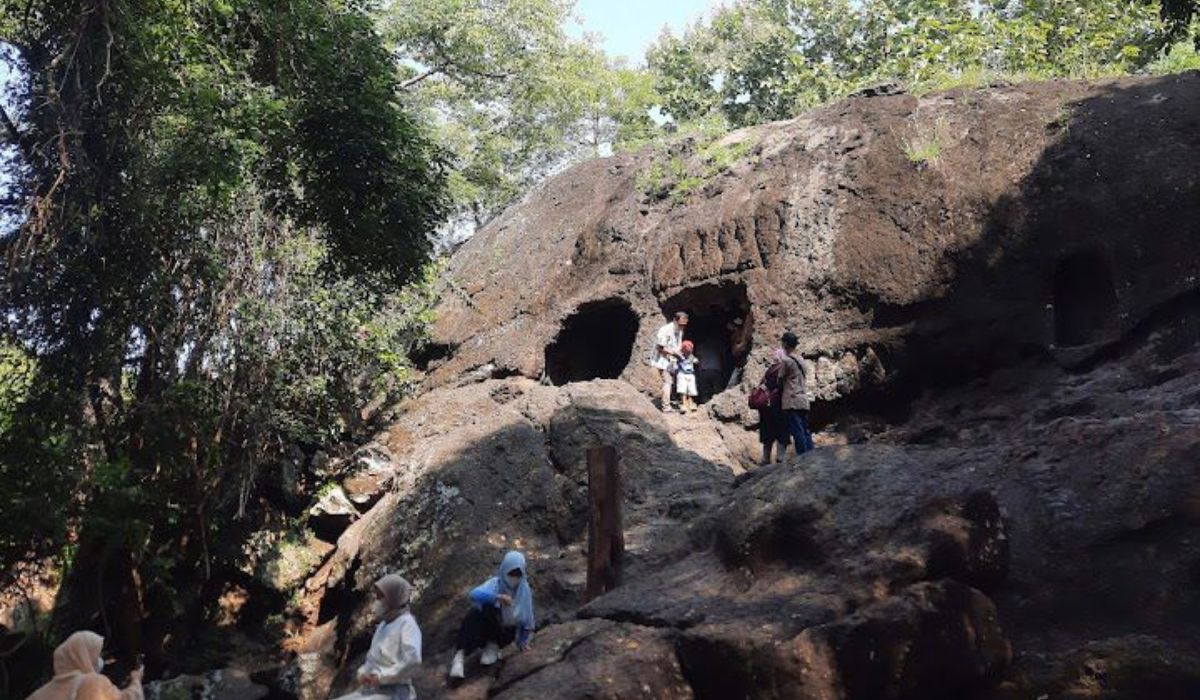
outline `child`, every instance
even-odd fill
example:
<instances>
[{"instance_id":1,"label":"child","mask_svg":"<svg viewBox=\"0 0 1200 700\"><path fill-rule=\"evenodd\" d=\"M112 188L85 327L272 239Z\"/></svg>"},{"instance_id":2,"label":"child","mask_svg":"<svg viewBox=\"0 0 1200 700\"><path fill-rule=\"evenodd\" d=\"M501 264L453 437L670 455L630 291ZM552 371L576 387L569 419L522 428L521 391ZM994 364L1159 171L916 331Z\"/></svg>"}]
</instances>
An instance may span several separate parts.
<instances>
[{"instance_id":1,"label":"child","mask_svg":"<svg viewBox=\"0 0 1200 700\"><path fill-rule=\"evenodd\" d=\"M493 665L500 657L499 649L514 640L522 652L528 648L534 627L533 599L524 557L520 552L510 551L503 558L496 575L470 592L472 607L463 621L449 675L451 679L464 679L464 656L483 646L480 663L484 665Z\"/></svg>"},{"instance_id":2,"label":"child","mask_svg":"<svg viewBox=\"0 0 1200 700\"><path fill-rule=\"evenodd\" d=\"M692 341L683 341L680 348L680 356L677 362L677 384L676 389L681 398L681 412L694 412L697 408L694 400L698 395L696 376L696 368L700 363L700 359L694 355L694 345Z\"/></svg>"},{"instance_id":3,"label":"child","mask_svg":"<svg viewBox=\"0 0 1200 700\"><path fill-rule=\"evenodd\" d=\"M371 613L378 618L379 622L364 662L355 675L361 687L356 691L337 700L413 700L417 697L411 680L420 669L422 643L421 632L409 608L411 585L403 578L394 574L383 577L373 587L374 600Z\"/></svg>"}]
</instances>

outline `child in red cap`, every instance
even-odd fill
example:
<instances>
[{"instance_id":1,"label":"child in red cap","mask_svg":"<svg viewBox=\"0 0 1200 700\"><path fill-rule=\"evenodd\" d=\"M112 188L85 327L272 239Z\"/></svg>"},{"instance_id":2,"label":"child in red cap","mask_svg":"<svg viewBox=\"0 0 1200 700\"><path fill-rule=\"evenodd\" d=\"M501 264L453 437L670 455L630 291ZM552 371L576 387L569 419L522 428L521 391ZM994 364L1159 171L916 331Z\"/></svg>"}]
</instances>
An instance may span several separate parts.
<instances>
[{"instance_id":1,"label":"child in red cap","mask_svg":"<svg viewBox=\"0 0 1200 700\"><path fill-rule=\"evenodd\" d=\"M694 342L684 340L680 347L680 356L677 362L676 389L681 398L681 412L694 412L697 407L694 398L698 396L696 377L696 367L700 364L700 359L694 355Z\"/></svg>"}]
</instances>

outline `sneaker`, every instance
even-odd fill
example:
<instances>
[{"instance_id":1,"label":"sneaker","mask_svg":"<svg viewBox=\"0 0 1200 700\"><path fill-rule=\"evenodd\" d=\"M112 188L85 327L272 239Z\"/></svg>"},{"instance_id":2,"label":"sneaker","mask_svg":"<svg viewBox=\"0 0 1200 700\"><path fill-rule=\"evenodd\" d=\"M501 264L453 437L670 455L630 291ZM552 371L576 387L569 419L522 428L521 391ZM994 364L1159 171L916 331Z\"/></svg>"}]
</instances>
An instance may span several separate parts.
<instances>
[{"instance_id":1,"label":"sneaker","mask_svg":"<svg viewBox=\"0 0 1200 700\"><path fill-rule=\"evenodd\" d=\"M456 652L451 664L449 671L449 677L453 679L461 679L465 678L464 667L464 652L460 650Z\"/></svg>"},{"instance_id":2,"label":"sneaker","mask_svg":"<svg viewBox=\"0 0 1200 700\"><path fill-rule=\"evenodd\" d=\"M481 654L480 663L485 666L489 666L494 664L499 660L500 654L497 644L493 642L486 643L486 645Z\"/></svg>"}]
</instances>

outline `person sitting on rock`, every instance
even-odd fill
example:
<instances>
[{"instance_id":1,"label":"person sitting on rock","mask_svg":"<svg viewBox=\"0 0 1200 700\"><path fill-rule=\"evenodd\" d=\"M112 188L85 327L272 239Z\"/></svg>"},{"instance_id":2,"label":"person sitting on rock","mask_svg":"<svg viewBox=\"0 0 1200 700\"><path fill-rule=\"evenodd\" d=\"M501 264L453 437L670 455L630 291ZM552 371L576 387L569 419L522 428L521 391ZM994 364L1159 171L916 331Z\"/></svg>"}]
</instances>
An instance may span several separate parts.
<instances>
[{"instance_id":1,"label":"person sitting on rock","mask_svg":"<svg viewBox=\"0 0 1200 700\"><path fill-rule=\"evenodd\" d=\"M144 700L142 684L143 670L140 666L130 674L130 684L123 690L119 690L102 672L103 664L102 654L104 638L94 632L82 631L73 633L56 649L53 656L54 678L29 696L27 700Z\"/></svg>"},{"instance_id":2,"label":"person sitting on rock","mask_svg":"<svg viewBox=\"0 0 1200 700\"><path fill-rule=\"evenodd\" d=\"M462 623L449 675L453 679L463 679L465 655L483 646L480 663L484 665L492 665L500 659L500 649L515 640L519 650L524 651L529 647L534 626L533 597L524 555L516 551L509 551L503 558L496 575L470 592L472 606Z\"/></svg>"},{"instance_id":3,"label":"person sitting on rock","mask_svg":"<svg viewBox=\"0 0 1200 700\"><path fill-rule=\"evenodd\" d=\"M411 680L419 671L422 659L422 636L418 625L409 608L412 588L408 581L398 575L392 574L382 577L373 587L374 600L371 609L373 614L379 621L363 664L357 669L356 678L360 686L358 690L337 700L412 700L417 697Z\"/></svg>"},{"instance_id":4,"label":"person sitting on rock","mask_svg":"<svg viewBox=\"0 0 1200 700\"><path fill-rule=\"evenodd\" d=\"M695 403L698 392L696 373L697 367L700 363L700 359L694 354L694 346L692 341L683 341L680 347L681 352L676 367L676 390L681 398L681 412L694 412L697 408Z\"/></svg>"},{"instance_id":5,"label":"person sitting on rock","mask_svg":"<svg viewBox=\"0 0 1200 700\"><path fill-rule=\"evenodd\" d=\"M651 360L651 365L660 371L662 382L661 407L664 412L671 412L671 393L675 382L674 375L680 347L683 341L684 330L688 323L688 314L682 311L675 313L673 320L657 330L655 338L655 346Z\"/></svg>"}]
</instances>

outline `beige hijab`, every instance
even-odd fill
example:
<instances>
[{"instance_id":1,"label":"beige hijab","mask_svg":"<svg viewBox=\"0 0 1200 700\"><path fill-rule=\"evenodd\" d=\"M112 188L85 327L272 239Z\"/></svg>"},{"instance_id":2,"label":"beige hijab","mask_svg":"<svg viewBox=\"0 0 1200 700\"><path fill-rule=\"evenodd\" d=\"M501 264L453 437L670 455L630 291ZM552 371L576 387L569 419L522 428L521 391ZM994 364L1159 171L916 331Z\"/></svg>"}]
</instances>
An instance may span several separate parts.
<instances>
[{"instance_id":1,"label":"beige hijab","mask_svg":"<svg viewBox=\"0 0 1200 700\"><path fill-rule=\"evenodd\" d=\"M28 700L75 700L79 687L87 676L96 674L96 665L101 656L103 645L103 638L97 634L85 631L72 634L54 651L53 659L55 676L51 681L29 696Z\"/></svg>"},{"instance_id":2,"label":"beige hijab","mask_svg":"<svg viewBox=\"0 0 1200 700\"><path fill-rule=\"evenodd\" d=\"M84 631L72 634L55 650L53 659L55 676L51 681L29 696L27 700L141 700L143 696L140 683L133 683L124 691L118 690L109 679L96 671L96 666L101 657L104 638L93 632Z\"/></svg>"},{"instance_id":3,"label":"beige hijab","mask_svg":"<svg viewBox=\"0 0 1200 700\"><path fill-rule=\"evenodd\" d=\"M383 577L375 584L375 588L383 595L384 611L382 615L383 620L391 622L405 612L410 601L412 588L408 581L398 575L392 574Z\"/></svg>"}]
</instances>

